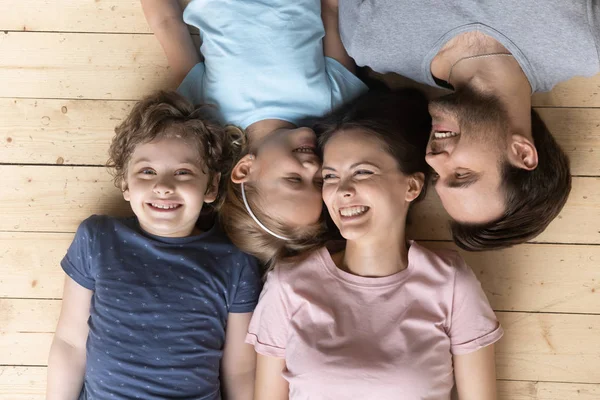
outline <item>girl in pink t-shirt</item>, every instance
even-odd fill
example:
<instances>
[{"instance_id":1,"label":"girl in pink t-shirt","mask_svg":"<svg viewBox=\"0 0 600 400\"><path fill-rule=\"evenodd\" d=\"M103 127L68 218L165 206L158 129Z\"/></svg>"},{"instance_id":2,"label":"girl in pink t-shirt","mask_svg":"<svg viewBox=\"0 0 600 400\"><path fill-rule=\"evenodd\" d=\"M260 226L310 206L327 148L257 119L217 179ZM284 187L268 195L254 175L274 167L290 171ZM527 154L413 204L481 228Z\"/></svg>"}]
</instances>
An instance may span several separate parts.
<instances>
[{"instance_id":1,"label":"girl in pink t-shirt","mask_svg":"<svg viewBox=\"0 0 600 400\"><path fill-rule=\"evenodd\" d=\"M329 117L319 127L324 155L323 172L323 198L333 221L346 241L344 249L334 252L324 247L302 259L278 264L270 273L250 325L247 342L254 345L258 355L255 400L361 399L394 400L449 399L455 382L460 400L490 400L496 398L494 344L503 332L474 274L455 251L433 252L405 238L406 219L410 204L424 196L428 169L424 157L430 124L425 99L409 91L402 94L369 94Z\"/></svg>"}]
</instances>

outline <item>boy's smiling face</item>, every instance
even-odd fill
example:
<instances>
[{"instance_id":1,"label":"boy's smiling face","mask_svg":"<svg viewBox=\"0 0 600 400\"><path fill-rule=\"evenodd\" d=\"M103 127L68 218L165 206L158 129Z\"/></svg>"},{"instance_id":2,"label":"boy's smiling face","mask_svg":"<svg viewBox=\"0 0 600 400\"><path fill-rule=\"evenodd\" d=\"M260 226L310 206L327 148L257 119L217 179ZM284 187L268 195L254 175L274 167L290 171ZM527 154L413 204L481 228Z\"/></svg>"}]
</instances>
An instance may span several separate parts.
<instances>
[{"instance_id":1,"label":"boy's smiling face","mask_svg":"<svg viewBox=\"0 0 600 400\"><path fill-rule=\"evenodd\" d=\"M217 173L209 186L209 177L196 148L184 140L176 137L169 137L136 146L127 165L127 171L123 185L123 197L129 202L143 230L151 234L164 237L183 237L191 235L201 211L203 203L209 203L215 200L217 194L219 177Z\"/></svg>"}]
</instances>

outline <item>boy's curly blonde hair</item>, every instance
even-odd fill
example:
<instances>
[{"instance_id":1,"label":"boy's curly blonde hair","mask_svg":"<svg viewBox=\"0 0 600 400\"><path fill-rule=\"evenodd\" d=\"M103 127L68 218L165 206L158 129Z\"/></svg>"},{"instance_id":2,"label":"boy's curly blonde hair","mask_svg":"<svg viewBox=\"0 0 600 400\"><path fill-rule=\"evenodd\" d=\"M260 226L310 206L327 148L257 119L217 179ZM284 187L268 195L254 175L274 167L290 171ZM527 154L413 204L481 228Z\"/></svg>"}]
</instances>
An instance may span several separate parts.
<instances>
[{"instance_id":1,"label":"boy's curly blonde hair","mask_svg":"<svg viewBox=\"0 0 600 400\"><path fill-rule=\"evenodd\" d=\"M195 106L182 96L173 91L159 91L148 96L137 103L123 122L115 128L115 133L109 149L109 158L107 165L111 170L115 185L120 188L122 184L126 183L127 165L137 145L148 143L157 139L175 137L180 138L196 148L199 160L209 178L208 182L212 182L214 174L228 175L230 171L232 162L231 143L227 128L221 125L213 115L215 109L209 105L201 105ZM223 178L219 185L219 195L213 206L217 207L222 201Z\"/></svg>"}]
</instances>

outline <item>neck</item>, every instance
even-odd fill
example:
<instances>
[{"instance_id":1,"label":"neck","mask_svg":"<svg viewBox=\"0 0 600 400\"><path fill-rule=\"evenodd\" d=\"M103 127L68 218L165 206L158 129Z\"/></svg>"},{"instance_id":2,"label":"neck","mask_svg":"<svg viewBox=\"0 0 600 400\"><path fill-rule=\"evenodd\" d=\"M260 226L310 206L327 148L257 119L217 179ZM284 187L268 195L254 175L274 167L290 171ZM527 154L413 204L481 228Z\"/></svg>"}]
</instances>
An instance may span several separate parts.
<instances>
[{"instance_id":1,"label":"neck","mask_svg":"<svg viewBox=\"0 0 600 400\"><path fill-rule=\"evenodd\" d=\"M294 129L295 125L287 121L280 120L276 119L268 119L264 120L258 121L252 124L246 129L246 133L248 140L248 142L251 146L258 143L271 134L280 129Z\"/></svg>"},{"instance_id":2,"label":"neck","mask_svg":"<svg viewBox=\"0 0 600 400\"><path fill-rule=\"evenodd\" d=\"M344 252L339 254L334 260L339 268L355 275L367 277L382 277L391 275L399 272L407 268L408 264L408 248L403 231L401 235L390 235L374 241L348 241Z\"/></svg>"}]
</instances>

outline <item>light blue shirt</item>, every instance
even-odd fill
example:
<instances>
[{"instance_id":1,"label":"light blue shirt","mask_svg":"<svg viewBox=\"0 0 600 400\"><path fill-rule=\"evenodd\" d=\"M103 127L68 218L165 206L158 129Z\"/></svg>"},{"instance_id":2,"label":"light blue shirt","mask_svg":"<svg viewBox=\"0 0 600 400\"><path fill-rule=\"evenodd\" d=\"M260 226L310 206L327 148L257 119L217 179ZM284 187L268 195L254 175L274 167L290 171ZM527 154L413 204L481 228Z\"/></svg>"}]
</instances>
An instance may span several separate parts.
<instances>
[{"instance_id":1,"label":"light blue shirt","mask_svg":"<svg viewBox=\"0 0 600 400\"><path fill-rule=\"evenodd\" d=\"M216 105L224 123L236 125L243 129L255 122L266 119L280 119L299 125L308 120L322 115L365 92L368 88L357 77L335 60L324 56L322 39L325 35L320 13L320 0L192 0L183 13L185 22L199 29L202 41L200 51L206 60L196 65L188 74L177 90L196 104L202 102Z\"/></svg>"}]
</instances>

